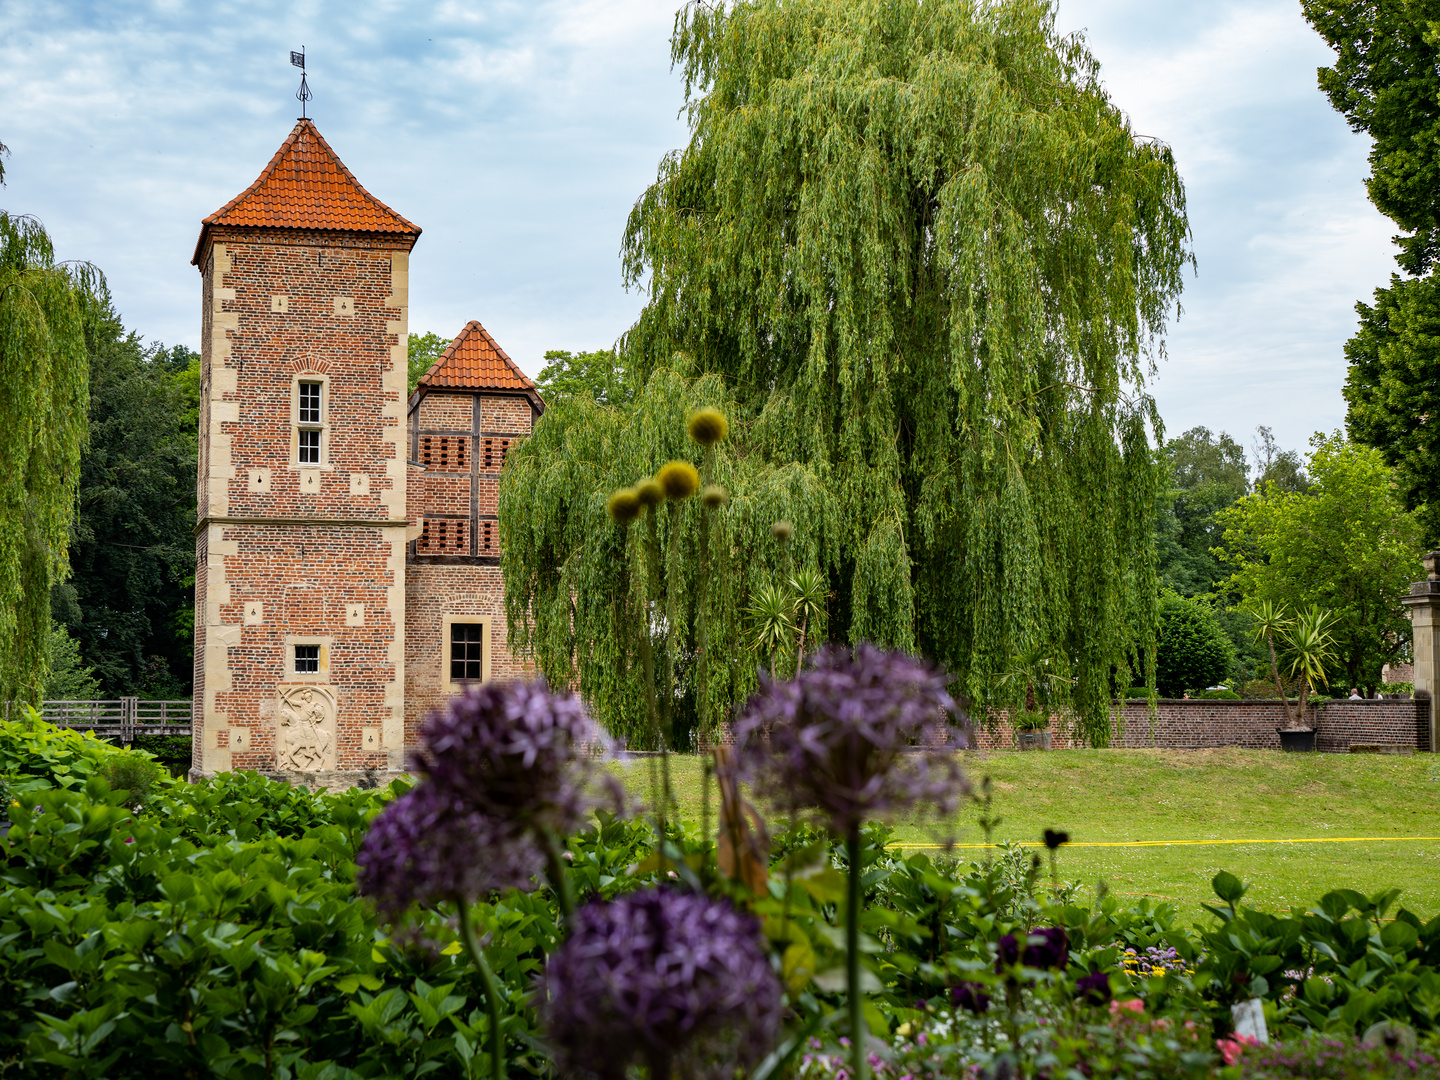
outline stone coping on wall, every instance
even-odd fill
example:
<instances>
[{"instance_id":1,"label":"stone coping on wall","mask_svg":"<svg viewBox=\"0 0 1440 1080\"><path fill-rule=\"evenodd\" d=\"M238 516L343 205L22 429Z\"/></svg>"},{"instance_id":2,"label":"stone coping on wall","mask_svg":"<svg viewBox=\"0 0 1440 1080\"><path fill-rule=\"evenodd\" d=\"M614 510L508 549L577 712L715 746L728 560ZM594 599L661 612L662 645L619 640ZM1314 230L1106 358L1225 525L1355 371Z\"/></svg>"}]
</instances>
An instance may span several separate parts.
<instances>
[{"instance_id":1,"label":"stone coping on wall","mask_svg":"<svg viewBox=\"0 0 1440 1080\"><path fill-rule=\"evenodd\" d=\"M1238 747L1257 749L1281 749L1277 729L1290 725L1286 708L1280 699L1157 699L1153 718L1146 699L1116 700L1112 706L1111 746L1126 748L1203 749ZM1317 750L1344 754L1352 743L1409 746L1422 751L1430 750L1430 702L1427 698L1387 699L1329 699L1318 706ZM992 750L1014 748L1018 741L1004 709L987 717L975 717L974 745L979 749ZM1052 750L1080 747L1071 726L1061 716L1050 724ZM1317 709L1307 709L1307 720L1313 721Z\"/></svg>"}]
</instances>

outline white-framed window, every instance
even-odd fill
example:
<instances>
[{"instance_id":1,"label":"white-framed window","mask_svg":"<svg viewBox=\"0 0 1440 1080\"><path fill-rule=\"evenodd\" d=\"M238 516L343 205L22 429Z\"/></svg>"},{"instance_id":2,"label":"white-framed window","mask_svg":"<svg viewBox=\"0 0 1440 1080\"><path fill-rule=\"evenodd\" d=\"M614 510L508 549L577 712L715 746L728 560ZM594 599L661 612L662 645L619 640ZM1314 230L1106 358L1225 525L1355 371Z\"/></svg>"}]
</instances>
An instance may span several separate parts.
<instances>
[{"instance_id":1,"label":"white-framed window","mask_svg":"<svg viewBox=\"0 0 1440 1080\"><path fill-rule=\"evenodd\" d=\"M441 671L442 683L455 693L462 692L467 685L490 681L490 654L491 620L488 616L456 615L443 616L441 642Z\"/></svg>"},{"instance_id":2,"label":"white-framed window","mask_svg":"<svg viewBox=\"0 0 1440 1080\"><path fill-rule=\"evenodd\" d=\"M286 635L284 640L285 658L285 677L287 681L312 682L327 682L329 678L330 657L332 638L328 636L308 636Z\"/></svg>"},{"instance_id":3,"label":"white-framed window","mask_svg":"<svg viewBox=\"0 0 1440 1080\"><path fill-rule=\"evenodd\" d=\"M294 435L292 440L294 465L301 467L324 467L328 465L329 402L327 378L324 374L306 373L296 377L292 387L292 411Z\"/></svg>"}]
</instances>

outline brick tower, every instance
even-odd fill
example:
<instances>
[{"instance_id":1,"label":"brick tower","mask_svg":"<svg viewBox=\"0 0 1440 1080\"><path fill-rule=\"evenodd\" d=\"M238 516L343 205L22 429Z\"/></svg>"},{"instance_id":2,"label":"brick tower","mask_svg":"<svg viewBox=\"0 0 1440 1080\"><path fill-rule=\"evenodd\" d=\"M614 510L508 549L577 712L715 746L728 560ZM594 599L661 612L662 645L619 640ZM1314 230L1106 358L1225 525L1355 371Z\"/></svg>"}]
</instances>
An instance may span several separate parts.
<instances>
[{"instance_id":1,"label":"brick tower","mask_svg":"<svg viewBox=\"0 0 1440 1080\"><path fill-rule=\"evenodd\" d=\"M406 439L408 255L422 230L365 192L309 120L300 121L252 186L204 221L193 259L203 278L202 397L199 450L195 650L195 771L204 774L247 768L326 781L326 775L401 768L405 743Z\"/></svg>"},{"instance_id":2,"label":"brick tower","mask_svg":"<svg viewBox=\"0 0 1440 1080\"><path fill-rule=\"evenodd\" d=\"M508 649L497 515L499 475L509 450L529 434L544 405L534 386L478 321L470 321L421 380L409 403L410 519L417 526L409 554L406 578L406 740L413 745L422 716L474 680L528 678L530 671Z\"/></svg>"}]
</instances>

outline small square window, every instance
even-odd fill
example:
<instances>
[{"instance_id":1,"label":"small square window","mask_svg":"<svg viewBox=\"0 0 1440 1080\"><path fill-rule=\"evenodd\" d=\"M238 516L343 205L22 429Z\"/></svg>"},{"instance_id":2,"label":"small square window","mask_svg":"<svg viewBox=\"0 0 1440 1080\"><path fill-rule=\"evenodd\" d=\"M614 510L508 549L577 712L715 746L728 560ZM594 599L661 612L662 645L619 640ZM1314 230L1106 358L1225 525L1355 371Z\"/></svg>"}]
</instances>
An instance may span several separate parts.
<instances>
[{"instance_id":1,"label":"small square window","mask_svg":"<svg viewBox=\"0 0 1440 1080\"><path fill-rule=\"evenodd\" d=\"M454 623L451 627L450 660L450 681L479 681L483 679L483 658L485 625L476 623Z\"/></svg>"},{"instance_id":2,"label":"small square window","mask_svg":"<svg viewBox=\"0 0 1440 1080\"><path fill-rule=\"evenodd\" d=\"M307 430L303 429L299 432L298 455L299 464L320 464L321 434L320 430Z\"/></svg>"},{"instance_id":3,"label":"small square window","mask_svg":"<svg viewBox=\"0 0 1440 1080\"><path fill-rule=\"evenodd\" d=\"M321 390L322 384L315 382L300 382L299 387L299 424L321 424Z\"/></svg>"},{"instance_id":4,"label":"small square window","mask_svg":"<svg viewBox=\"0 0 1440 1080\"><path fill-rule=\"evenodd\" d=\"M319 645L295 645L294 650L294 669L296 674L319 673Z\"/></svg>"}]
</instances>

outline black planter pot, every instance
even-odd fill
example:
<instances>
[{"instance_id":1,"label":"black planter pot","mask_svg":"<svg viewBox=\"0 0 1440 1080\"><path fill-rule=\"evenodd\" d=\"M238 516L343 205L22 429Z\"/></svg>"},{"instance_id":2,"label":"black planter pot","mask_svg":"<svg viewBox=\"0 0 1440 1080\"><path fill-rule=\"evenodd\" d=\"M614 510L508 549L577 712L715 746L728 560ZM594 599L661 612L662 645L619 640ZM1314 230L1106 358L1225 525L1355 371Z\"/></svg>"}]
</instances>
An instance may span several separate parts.
<instances>
[{"instance_id":1,"label":"black planter pot","mask_svg":"<svg viewBox=\"0 0 1440 1080\"><path fill-rule=\"evenodd\" d=\"M1313 752L1315 748L1315 741L1316 733L1314 729L1290 730L1277 728L1276 731L1280 738L1282 751L1289 752Z\"/></svg>"}]
</instances>

